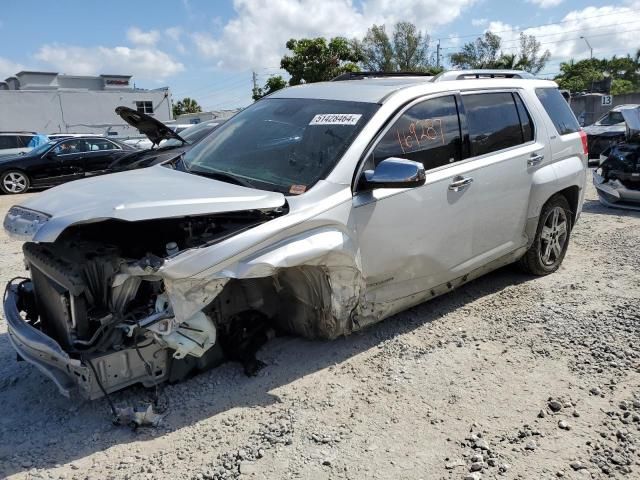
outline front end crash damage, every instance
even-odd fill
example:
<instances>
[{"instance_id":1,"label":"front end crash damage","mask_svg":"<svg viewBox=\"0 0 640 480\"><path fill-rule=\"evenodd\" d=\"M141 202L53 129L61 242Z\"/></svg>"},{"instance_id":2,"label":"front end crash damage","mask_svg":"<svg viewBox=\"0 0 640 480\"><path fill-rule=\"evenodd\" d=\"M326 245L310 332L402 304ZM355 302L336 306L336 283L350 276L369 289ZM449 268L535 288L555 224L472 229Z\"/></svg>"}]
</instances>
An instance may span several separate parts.
<instances>
[{"instance_id":1,"label":"front end crash damage","mask_svg":"<svg viewBox=\"0 0 640 480\"><path fill-rule=\"evenodd\" d=\"M260 367L252 354L277 330L312 338L334 338L364 326L362 319L355 314L364 285L355 248L348 235L331 227L319 228L265 247L211 272L203 264L201 273L187 278L176 277L176 266L185 252L202 254L208 247L284 214L284 208L178 219L149 220L138 222L108 220L69 227L52 243L26 242L22 248L31 279L14 280L8 287L4 302L10 340L20 358L33 364L55 382L62 394L94 399L137 383L150 387L166 381L175 382L229 360L242 361L248 374Z\"/></svg>"},{"instance_id":2,"label":"front end crash damage","mask_svg":"<svg viewBox=\"0 0 640 480\"><path fill-rule=\"evenodd\" d=\"M640 108L635 108L622 111L627 126L626 141L614 146L607 150L606 155L602 160L598 169L594 171L593 178L600 202L606 206L627 209L640 210Z\"/></svg>"}]
</instances>

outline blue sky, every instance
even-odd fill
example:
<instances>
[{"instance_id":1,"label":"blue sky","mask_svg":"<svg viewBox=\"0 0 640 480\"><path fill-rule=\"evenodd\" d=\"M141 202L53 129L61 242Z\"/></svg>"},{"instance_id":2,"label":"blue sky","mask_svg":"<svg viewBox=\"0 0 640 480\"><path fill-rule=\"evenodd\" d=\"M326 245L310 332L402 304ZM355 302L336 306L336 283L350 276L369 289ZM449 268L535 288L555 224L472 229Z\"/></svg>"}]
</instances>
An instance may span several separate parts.
<instances>
[{"instance_id":1,"label":"blue sky","mask_svg":"<svg viewBox=\"0 0 640 480\"><path fill-rule=\"evenodd\" d=\"M231 108L250 104L251 72L256 70L260 84L279 70L279 59L285 51L286 39L308 36L331 36L362 37L369 25L385 23L389 29L396 21L411 20L430 35L432 48L440 38L443 54L452 53L462 44L489 29L502 36L504 52L515 51L520 31L536 35L553 56L543 73L556 74L560 60L589 58L589 50L581 35L591 43L595 56L625 55L640 48L640 1L548 0L174 0L114 0L104 3L70 0L59 2L24 0L6 2L0 12L0 79L15 73L21 69L34 69L77 74L133 74L136 87L151 88L169 85L176 99L191 95L206 109Z\"/></svg>"}]
</instances>

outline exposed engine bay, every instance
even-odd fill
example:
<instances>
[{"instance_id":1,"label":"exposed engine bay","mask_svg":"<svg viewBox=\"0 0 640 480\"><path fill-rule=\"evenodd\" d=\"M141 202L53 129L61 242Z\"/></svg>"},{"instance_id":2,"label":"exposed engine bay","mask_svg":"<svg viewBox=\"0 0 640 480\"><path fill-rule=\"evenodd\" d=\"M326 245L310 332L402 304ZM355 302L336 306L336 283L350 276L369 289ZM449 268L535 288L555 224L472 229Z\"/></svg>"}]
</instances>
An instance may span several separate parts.
<instances>
[{"instance_id":1,"label":"exposed engine bay","mask_svg":"<svg viewBox=\"0 0 640 480\"><path fill-rule=\"evenodd\" d=\"M640 210L640 108L622 110L626 125L626 141L617 144L608 148L601 156L600 164L594 173L594 184L597 190L600 202L606 206L629 209Z\"/></svg>"},{"instance_id":2,"label":"exposed engine bay","mask_svg":"<svg viewBox=\"0 0 640 480\"><path fill-rule=\"evenodd\" d=\"M284 208L267 211L248 211L178 219L167 219L127 222L114 219L70 227L53 243L26 242L22 248L31 278L12 282L7 292L17 297L16 306L22 317L34 328L56 342L66 359L64 368L74 374L82 397L93 399L135 383L150 387L165 381L176 382L195 372L205 370L228 360L241 361L248 375L254 374L261 367L254 354L273 334L274 318L287 309L279 301L286 297L287 278L277 287L272 279L227 280L221 292L201 309L183 320L177 319L163 278L157 273L165 261L183 250L207 246L286 213ZM12 342L21 343L23 337L18 333L11 335ZM61 379L61 390L72 387ZM275 288L281 288L283 295L277 295Z\"/></svg>"}]
</instances>

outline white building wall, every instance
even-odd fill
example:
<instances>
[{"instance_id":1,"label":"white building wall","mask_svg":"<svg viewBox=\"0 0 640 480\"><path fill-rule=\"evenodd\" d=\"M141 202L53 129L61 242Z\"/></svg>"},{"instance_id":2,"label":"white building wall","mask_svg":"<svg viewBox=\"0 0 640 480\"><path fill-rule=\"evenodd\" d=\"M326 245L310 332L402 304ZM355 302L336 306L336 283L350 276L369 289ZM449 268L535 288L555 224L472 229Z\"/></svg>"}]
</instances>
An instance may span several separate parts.
<instances>
[{"instance_id":1,"label":"white building wall","mask_svg":"<svg viewBox=\"0 0 640 480\"><path fill-rule=\"evenodd\" d=\"M122 105L135 109L137 101L151 101L154 107L154 117L164 123L172 119L170 94L168 90L139 90L104 91L68 90L0 90L0 131L12 131L23 130L44 133L68 132L75 133L105 133L109 130L125 137L140 136L139 132L128 125L115 113L115 108Z\"/></svg>"}]
</instances>

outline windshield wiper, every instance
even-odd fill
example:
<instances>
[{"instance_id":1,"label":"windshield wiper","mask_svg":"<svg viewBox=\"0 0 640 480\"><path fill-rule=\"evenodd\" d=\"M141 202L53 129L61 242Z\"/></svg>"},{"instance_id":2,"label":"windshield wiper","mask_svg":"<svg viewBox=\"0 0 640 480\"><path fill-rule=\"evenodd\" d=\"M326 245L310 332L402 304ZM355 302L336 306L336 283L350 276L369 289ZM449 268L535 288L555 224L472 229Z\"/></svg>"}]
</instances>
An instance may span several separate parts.
<instances>
[{"instance_id":1,"label":"windshield wiper","mask_svg":"<svg viewBox=\"0 0 640 480\"><path fill-rule=\"evenodd\" d=\"M202 176L216 180L219 180L224 182L231 183L250 188L256 188L252 183L245 179L241 177L236 176L227 172L219 171L204 171L198 170L188 169L184 161L182 161L183 165L187 172Z\"/></svg>"}]
</instances>

